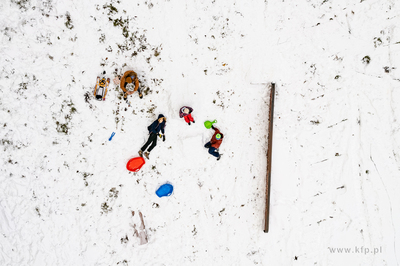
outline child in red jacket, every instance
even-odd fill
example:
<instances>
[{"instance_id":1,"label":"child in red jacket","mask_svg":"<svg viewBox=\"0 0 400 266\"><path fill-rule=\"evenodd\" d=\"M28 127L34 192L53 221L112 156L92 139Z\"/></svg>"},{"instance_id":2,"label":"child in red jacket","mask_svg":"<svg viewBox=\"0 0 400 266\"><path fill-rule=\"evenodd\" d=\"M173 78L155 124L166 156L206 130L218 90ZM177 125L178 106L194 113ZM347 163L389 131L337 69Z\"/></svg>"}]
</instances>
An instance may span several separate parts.
<instances>
[{"instance_id":1,"label":"child in red jacket","mask_svg":"<svg viewBox=\"0 0 400 266\"><path fill-rule=\"evenodd\" d=\"M214 134L211 139L208 143L206 143L204 147L209 149L208 152L212 155L218 158L216 159L219 160L220 160L221 156L221 154L219 154L218 150L222 142L224 136L223 135L219 130L219 129L212 126L212 130L213 128L215 130Z\"/></svg>"},{"instance_id":2,"label":"child in red jacket","mask_svg":"<svg viewBox=\"0 0 400 266\"><path fill-rule=\"evenodd\" d=\"M186 124L187 122L189 126L191 123L191 122L195 123L195 122L191 114L193 110L193 108L186 106L184 106L180 108L179 114L181 118L184 117Z\"/></svg>"}]
</instances>

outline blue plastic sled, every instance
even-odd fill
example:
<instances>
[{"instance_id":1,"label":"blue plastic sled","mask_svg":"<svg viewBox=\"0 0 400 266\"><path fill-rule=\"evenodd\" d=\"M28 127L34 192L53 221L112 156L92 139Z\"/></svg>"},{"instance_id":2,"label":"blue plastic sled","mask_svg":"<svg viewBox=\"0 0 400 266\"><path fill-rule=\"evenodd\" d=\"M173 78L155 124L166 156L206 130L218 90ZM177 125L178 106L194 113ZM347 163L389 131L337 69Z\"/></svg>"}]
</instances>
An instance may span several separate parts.
<instances>
[{"instance_id":1,"label":"blue plastic sled","mask_svg":"<svg viewBox=\"0 0 400 266\"><path fill-rule=\"evenodd\" d=\"M166 196L170 196L171 195L173 191L173 187L172 185L167 183L168 184L161 185L156 192L157 196L161 198L162 197Z\"/></svg>"}]
</instances>

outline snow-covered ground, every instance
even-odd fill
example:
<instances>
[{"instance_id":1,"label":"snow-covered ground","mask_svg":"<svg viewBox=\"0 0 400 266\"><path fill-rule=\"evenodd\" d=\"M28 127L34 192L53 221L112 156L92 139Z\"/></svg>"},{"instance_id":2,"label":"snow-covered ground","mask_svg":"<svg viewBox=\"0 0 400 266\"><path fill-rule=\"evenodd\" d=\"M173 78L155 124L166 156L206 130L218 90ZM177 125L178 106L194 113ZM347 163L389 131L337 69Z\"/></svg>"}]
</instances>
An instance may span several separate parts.
<instances>
[{"instance_id":1,"label":"snow-covered ground","mask_svg":"<svg viewBox=\"0 0 400 266\"><path fill-rule=\"evenodd\" d=\"M217 0L181 1L171 0L119 1L2 0L0 4L0 159L0 265L400 265L400 253L400 172L400 4L393 0L371 0L225 1ZM140 100L136 92L128 98L132 106L123 101L121 90L112 83L105 102L97 102L92 95L96 78L104 69L111 79L127 70L137 71L145 96ZM276 83L270 226L270 233L263 233L265 198L267 119L270 81ZM139 173L126 171L126 161L135 156L148 137L147 127L161 113L167 117L166 141L158 144ZM216 161L203 146L214 133L203 126L204 121L218 119L215 125L226 135L221 148L222 160ZM140 246L132 225L140 225L138 211L143 213L149 243ZM195 123L189 127L177 114L182 105L192 106ZM158 198L154 191L165 182L174 184L174 192L170 197ZM116 133L112 141L107 141L112 132Z\"/></svg>"}]
</instances>

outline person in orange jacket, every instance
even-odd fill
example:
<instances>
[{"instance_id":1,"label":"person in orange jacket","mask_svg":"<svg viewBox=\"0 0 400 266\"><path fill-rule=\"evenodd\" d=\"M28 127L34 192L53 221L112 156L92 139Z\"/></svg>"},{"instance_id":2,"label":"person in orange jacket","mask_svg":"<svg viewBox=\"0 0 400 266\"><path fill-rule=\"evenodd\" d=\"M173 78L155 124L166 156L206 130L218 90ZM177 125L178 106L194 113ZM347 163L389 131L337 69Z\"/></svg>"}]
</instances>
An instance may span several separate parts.
<instances>
[{"instance_id":1,"label":"person in orange jacket","mask_svg":"<svg viewBox=\"0 0 400 266\"><path fill-rule=\"evenodd\" d=\"M127 96L132 94L136 91L138 91L140 99L142 99L143 95L139 87L139 83L136 72L132 71L133 70L130 70L126 71L120 80L120 88L123 90L124 94L124 98L126 101ZM134 84L134 90L132 91L127 91L126 86L129 84Z\"/></svg>"},{"instance_id":2,"label":"person in orange jacket","mask_svg":"<svg viewBox=\"0 0 400 266\"><path fill-rule=\"evenodd\" d=\"M212 155L218 158L216 159L220 161L221 155L218 150L222 142L224 136L223 135L219 130L219 129L213 126L211 127L215 130L214 134L211 139L208 143L206 143L204 147L209 149L208 152Z\"/></svg>"}]
</instances>

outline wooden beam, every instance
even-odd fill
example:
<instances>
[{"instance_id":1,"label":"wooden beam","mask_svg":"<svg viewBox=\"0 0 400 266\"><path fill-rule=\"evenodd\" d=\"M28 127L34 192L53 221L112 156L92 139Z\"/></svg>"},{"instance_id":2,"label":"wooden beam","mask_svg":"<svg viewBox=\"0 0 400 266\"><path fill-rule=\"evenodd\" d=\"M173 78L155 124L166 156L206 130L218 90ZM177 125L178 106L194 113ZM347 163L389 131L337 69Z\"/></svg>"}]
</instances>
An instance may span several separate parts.
<instances>
[{"instance_id":1,"label":"wooden beam","mask_svg":"<svg viewBox=\"0 0 400 266\"><path fill-rule=\"evenodd\" d=\"M271 175L272 159L272 155L273 125L274 107L275 87L275 83L272 83L271 86L270 97L269 112L268 135L268 139L267 162L266 185L266 198L265 213L265 217L264 232L268 234L269 228L269 219L270 207Z\"/></svg>"}]
</instances>

